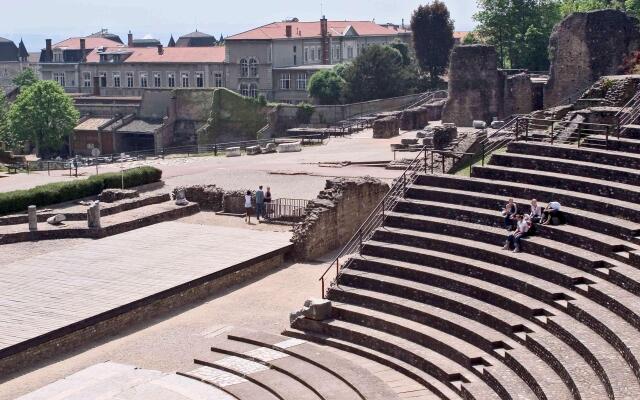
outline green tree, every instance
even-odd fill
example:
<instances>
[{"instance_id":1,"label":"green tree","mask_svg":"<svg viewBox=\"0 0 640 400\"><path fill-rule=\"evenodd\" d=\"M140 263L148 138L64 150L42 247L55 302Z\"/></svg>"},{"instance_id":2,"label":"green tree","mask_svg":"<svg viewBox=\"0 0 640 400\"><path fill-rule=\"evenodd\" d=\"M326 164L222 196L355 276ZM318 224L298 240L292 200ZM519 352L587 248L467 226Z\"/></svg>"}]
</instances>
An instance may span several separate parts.
<instances>
[{"instance_id":1,"label":"green tree","mask_svg":"<svg viewBox=\"0 0 640 400\"><path fill-rule=\"evenodd\" d=\"M549 64L547 51L541 51L542 47L546 49L551 32L554 26L561 18L561 6L559 0L478 0L479 13L474 14L474 18L479 24L477 30L483 41L496 47L498 53L500 64L503 68L547 69Z\"/></svg>"},{"instance_id":2,"label":"green tree","mask_svg":"<svg viewBox=\"0 0 640 400\"><path fill-rule=\"evenodd\" d=\"M454 25L446 5L442 2L436 0L432 3L419 6L413 13L411 20L411 27L416 57L420 68L429 74L431 79L432 85L435 86L439 78L446 70L448 66L450 53L455 43L453 35L454 31Z\"/></svg>"},{"instance_id":3,"label":"green tree","mask_svg":"<svg viewBox=\"0 0 640 400\"><path fill-rule=\"evenodd\" d=\"M640 0L563 0L560 7L561 11L564 16L568 15L574 12L582 12L600 9L604 9L608 8L624 10L631 14L640 15Z\"/></svg>"},{"instance_id":4,"label":"green tree","mask_svg":"<svg viewBox=\"0 0 640 400\"><path fill-rule=\"evenodd\" d=\"M309 80L308 89L310 96L316 99L321 105L330 105L340 103L344 81L337 71L338 65L332 69L328 70L321 70L313 74Z\"/></svg>"},{"instance_id":5,"label":"green tree","mask_svg":"<svg viewBox=\"0 0 640 400\"><path fill-rule=\"evenodd\" d=\"M404 42L399 41L395 41L391 43L390 42L389 46L399 51L402 57L402 61L403 65L407 66L411 64L413 60L412 59L410 52L409 46Z\"/></svg>"},{"instance_id":6,"label":"green tree","mask_svg":"<svg viewBox=\"0 0 640 400\"><path fill-rule=\"evenodd\" d=\"M478 36L475 32L469 32L464 38L462 41L462 45L467 45L480 44L481 42Z\"/></svg>"},{"instance_id":7,"label":"green tree","mask_svg":"<svg viewBox=\"0 0 640 400\"><path fill-rule=\"evenodd\" d=\"M79 113L75 108L73 102L60 85L53 81L41 80L21 91L16 100L11 106L7 117L9 129L18 141L31 141L36 147L36 153L41 154L48 152L57 152L64 143L77 124L79 117Z\"/></svg>"},{"instance_id":8,"label":"green tree","mask_svg":"<svg viewBox=\"0 0 640 400\"><path fill-rule=\"evenodd\" d=\"M26 68L21 72L13 79L13 83L17 86L22 89L27 87L37 82L38 78L35 73L31 68Z\"/></svg>"},{"instance_id":9,"label":"green tree","mask_svg":"<svg viewBox=\"0 0 640 400\"><path fill-rule=\"evenodd\" d=\"M14 145L14 141L9 132L7 118L9 107L8 103L5 96L4 91L0 90L0 142L2 142L10 147Z\"/></svg>"},{"instance_id":10,"label":"green tree","mask_svg":"<svg viewBox=\"0 0 640 400\"><path fill-rule=\"evenodd\" d=\"M397 50L389 46L372 45L366 48L352 63L348 64L344 70L344 89L343 94L346 102L355 102L399 96L407 93L411 86L412 71L404 66L402 54Z\"/></svg>"}]
</instances>

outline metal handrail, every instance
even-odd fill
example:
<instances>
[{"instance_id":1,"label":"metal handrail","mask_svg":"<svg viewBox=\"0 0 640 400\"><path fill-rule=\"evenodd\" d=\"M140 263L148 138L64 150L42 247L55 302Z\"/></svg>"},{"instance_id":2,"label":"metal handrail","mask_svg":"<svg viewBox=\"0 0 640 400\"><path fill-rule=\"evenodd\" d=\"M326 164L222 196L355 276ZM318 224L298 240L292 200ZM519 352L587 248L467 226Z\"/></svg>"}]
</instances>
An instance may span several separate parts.
<instances>
[{"instance_id":1,"label":"metal handrail","mask_svg":"<svg viewBox=\"0 0 640 400\"><path fill-rule=\"evenodd\" d=\"M325 279L328 273L335 267L336 271L336 283L341 274L340 260L347 255L353 254L356 250L360 253L363 243L371 238L374 230L383 225L385 218L385 212L393 209L398 202L400 198L404 198L408 186L414 183L420 170L427 172L427 152L429 151L425 145L403 172L380 202L376 206L364 221L356 232L343 247L334 260L324 272L319 279L321 283L322 297L325 298Z\"/></svg>"}]
</instances>

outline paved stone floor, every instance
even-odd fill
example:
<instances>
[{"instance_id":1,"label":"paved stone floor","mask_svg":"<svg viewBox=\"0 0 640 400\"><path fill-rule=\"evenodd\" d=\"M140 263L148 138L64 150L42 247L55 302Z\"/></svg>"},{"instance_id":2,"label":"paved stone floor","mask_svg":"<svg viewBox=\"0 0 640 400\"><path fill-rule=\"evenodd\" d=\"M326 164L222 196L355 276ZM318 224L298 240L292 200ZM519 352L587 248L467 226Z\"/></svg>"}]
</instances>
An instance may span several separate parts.
<instances>
[{"instance_id":1,"label":"paved stone floor","mask_svg":"<svg viewBox=\"0 0 640 400\"><path fill-rule=\"evenodd\" d=\"M103 312L224 269L289 245L290 233L270 232L174 222L168 222L37 256L20 260L3 266L0 278L0 349L5 348Z\"/></svg>"}]
</instances>

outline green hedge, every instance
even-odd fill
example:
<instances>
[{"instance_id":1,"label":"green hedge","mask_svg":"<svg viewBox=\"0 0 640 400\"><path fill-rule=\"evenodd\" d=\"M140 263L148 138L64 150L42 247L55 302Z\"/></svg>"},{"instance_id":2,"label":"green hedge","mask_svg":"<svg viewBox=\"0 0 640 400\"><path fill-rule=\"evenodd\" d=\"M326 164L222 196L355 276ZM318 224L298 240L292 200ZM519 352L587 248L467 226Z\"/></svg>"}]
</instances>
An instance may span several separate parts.
<instances>
[{"instance_id":1,"label":"green hedge","mask_svg":"<svg viewBox=\"0 0 640 400\"><path fill-rule=\"evenodd\" d=\"M31 189L0 193L0 215L22 211L26 211L29 205L44 206L70 201L99 194L103 189L112 188L122 188L122 174L118 172L95 175L85 179L69 182L52 183L35 187ZM162 176L162 171L154 167L147 166L124 170L124 188L139 186L160 181Z\"/></svg>"}]
</instances>

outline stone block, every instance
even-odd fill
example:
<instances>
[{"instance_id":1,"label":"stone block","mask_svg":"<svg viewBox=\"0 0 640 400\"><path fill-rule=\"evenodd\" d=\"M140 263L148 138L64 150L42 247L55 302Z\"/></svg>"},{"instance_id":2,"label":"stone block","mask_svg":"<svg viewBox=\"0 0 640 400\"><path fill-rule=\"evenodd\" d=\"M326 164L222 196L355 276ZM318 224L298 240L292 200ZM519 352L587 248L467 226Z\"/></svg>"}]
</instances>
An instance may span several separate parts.
<instances>
[{"instance_id":1,"label":"stone block","mask_svg":"<svg viewBox=\"0 0 640 400\"><path fill-rule=\"evenodd\" d=\"M66 220L66 216L63 214L57 214L47 219L47 223L51 224L52 225L59 225Z\"/></svg>"},{"instance_id":2,"label":"stone block","mask_svg":"<svg viewBox=\"0 0 640 400\"><path fill-rule=\"evenodd\" d=\"M32 205L28 207L28 222L29 230L32 231L37 231L38 227L37 222L38 224L37 218L36 205Z\"/></svg>"},{"instance_id":3,"label":"stone block","mask_svg":"<svg viewBox=\"0 0 640 400\"><path fill-rule=\"evenodd\" d=\"M88 208L87 213L88 228L93 229L100 229L101 227L100 201L96 201Z\"/></svg>"},{"instance_id":4,"label":"stone block","mask_svg":"<svg viewBox=\"0 0 640 400\"><path fill-rule=\"evenodd\" d=\"M179 206L185 206L189 204L189 202L186 198L185 188L180 188L176 191L175 196L175 204Z\"/></svg>"},{"instance_id":5,"label":"stone block","mask_svg":"<svg viewBox=\"0 0 640 400\"><path fill-rule=\"evenodd\" d=\"M416 138L404 138L400 140L403 145L413 145L418 143L418 139Z\"/></svg>"},{"instance_id":6,"label":"stone block","mask_svg":"<svg viewBox=\"0 0 640 400\"><path fill-rule=\"evenodd\" d=\"M418 131L416 134L416 138L418 139L422 139L426 137L427 135L428 134L424 131Z\"/></svg>"},{"instance_id":7,"label":"stone block","mask_svg":"<svg viewBox=\"0 0 640 400\"><path fill-rule=\"evenodd\" d=\"M277 144L272 142L268 143L267 143L263 151L265 153L272 153L277 151Z\"/></svg>"},{"instance_id":8,"label":"stone block","mask_svg":"<svg viewBox=\"0 0 640 400\"><path fill-rule=\"evenodd\" d=\"M310 319L321 321L331 318L332 308L332 304L330 300L314 298L312 298L305 301L304 305L305 309L304 316Z\"/></svg>"},{"instance_id":9,"label":"stone block","mask_svg":"<svg viewBox=\"0 0 640 400\"><path fill-rule=\"evenodd\" d=\"M257 146L251 146L246 148L246 154L249 155L257 155L262 153L262 150L260 146L259 145Z\"/></svg>"},{"instance_id":10,"label":"stone block","mask_svg":"<svg viewBox=\"0 0 640 400\"><path fill-rule=\"evenodd\" d=\"M107 203L111 203L122 200L127 199L139 197L139 193L135 190L125 189L104 189L98 197L99 201Z\"/></svg>"},{"instance_id":11,"label":"stone block","mask_svg":"<svg viewBox=\"0 0 640 400\"><path fill-rule=\"evenodd\" d=\"M399 121L397 117L393 116L388 116L374 121L373 126L373 138L389 138L394 137L399 135L400 127Z\"/></svg>"},{"instance_id":12,"label":"stone block","mask_svg":"<svg viewBox=\"0 0 640 400\"><path fill-rule=\"evenodd\" d=\"M300 141L295 142L278 144L277 148L277 152L279 153L298 152L302 151L302 146Z\"/></svg>"},{"instance_id":13,"label":"stone block","mask_svg":"<svg viewBox=\"0 0 640 400\"><path fill-rule=\"evenodd\" d=\"M487 125L485 121L479 120L474 120L473 123L473 128L476 129L485 129Z\"/></svg>"},{"instance_id":14,"label":"stone block","mask_svg":"<svg viewBox=\"0 0 640 400\"><path fill-rule=\"evenodd\" d=\"M491 124L491 128L494 129L499 129L503 127L505 123L506 122L502 121L496 120L498 121L493 121Z\"/></svg>"},{"instance_id":15,"label":"stone block","mask_svg":"<svg viewBox=\"0 0 640 400\"><path fill-rule=\"evenodd\" d=\"M225 150L225 153L226 157L236 157L241 156L241 151L240 147L230 147Z\"/></svg>"}]
</instances>

